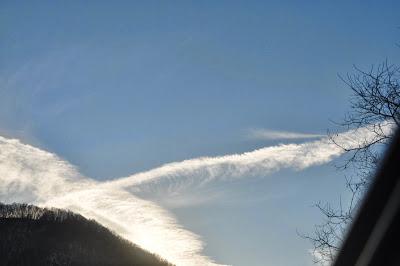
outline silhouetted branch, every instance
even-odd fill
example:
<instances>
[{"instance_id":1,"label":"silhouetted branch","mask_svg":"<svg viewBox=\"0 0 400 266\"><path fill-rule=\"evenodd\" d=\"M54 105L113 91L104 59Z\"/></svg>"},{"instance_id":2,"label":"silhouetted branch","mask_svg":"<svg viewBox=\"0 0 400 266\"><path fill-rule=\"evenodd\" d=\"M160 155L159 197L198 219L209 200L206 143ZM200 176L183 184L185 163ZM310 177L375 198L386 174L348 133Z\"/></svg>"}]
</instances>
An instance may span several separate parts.
<instances>
[{"instance_id":1,"label":"silhouetted branch","mask_svg":"<svg viewBox=\"0 0 400 266\"><path fill-rule=\"evenodd\" d=\"M386 61L376 67L372 66L368 72L355 67L356 73L345 77L339 76L344 83L352 90L353 94L350 101L352 110L347 114L342 122L336 124L347 129L354 129L367 128L373 137L369 139L360 139L355 146L347 147L338 142L336 133L329 132L329 137L332 142L343 150L346 158L336 168L343 170L351 168L355 171L355 175L350 178L346 176L346 186L351 195L349 203L344 207L340 198L338 208L333 208L330 204L317 202L316 206L324 216L324 223L315 226L313 235L302 235L306 239L310 240L314 248L314 254L315 262L324 265L332 261L340 246L347 228L353 219L353 215L363 194L371 181L371 177L378 163L380 158L392 135L391 131L384 130L383 124L389 124L395 127L400 126L400 68L390 64Z\"/></svg>"}]
</instances>

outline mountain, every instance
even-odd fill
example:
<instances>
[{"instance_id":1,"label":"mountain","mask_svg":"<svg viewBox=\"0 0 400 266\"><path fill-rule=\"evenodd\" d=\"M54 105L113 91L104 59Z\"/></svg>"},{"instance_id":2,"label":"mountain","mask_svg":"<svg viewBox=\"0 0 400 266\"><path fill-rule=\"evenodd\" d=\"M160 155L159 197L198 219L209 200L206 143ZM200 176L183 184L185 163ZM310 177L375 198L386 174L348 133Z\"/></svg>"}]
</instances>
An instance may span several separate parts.
<instances>
[{"instance_id":1,"label":"mountain","mask_svg":"<svg viewBox=\"0 0 400 266\"><path fill-rule=\"evenodd\" d=\"M159 257L146 251L114 234L109 230L93 220L89 220L80 215L66 210L41 208L32 205L22 204L12 204L8 205L0 203L0 265L80 265L113 265L168 266L172 265Z\"/></svg>"}]
</instances>

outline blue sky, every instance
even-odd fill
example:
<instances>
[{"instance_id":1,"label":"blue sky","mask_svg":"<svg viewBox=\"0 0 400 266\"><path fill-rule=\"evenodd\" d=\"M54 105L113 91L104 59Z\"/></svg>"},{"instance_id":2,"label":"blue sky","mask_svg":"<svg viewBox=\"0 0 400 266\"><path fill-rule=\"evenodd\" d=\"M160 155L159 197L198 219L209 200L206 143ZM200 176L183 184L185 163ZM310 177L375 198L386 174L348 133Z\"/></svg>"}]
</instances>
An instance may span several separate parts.
<instances>
[{"instance_id":1,"label":"blue sky","mask_svg":"<svg viewBox=\"0 0 400 266\"><path fill-rule=\"evenodd\" d=\"M99 180L112 179L150 169L166 163L204 156L213 156L250 151L282 142L301 142L305 140L275 140L250 138L249 131L256 129L322 134L334 126L329 120L340 120L349 108L349 91L336 74L351 72L354 64L365 69L386 59L394 63L399 62L400 22L398 1L172 1L61 2L47 1L36 2L2 1L0 13L0 135L14 137L57 154L78 167L81 173ZM320 220L319 213L310 206L318 200L335 200L343 190L343 175L328 164L299 171L280 171L269 176L212 185L206 192L219 199L201 204L174 207L168 206L183 226L201 236L206 244L205 253L218 262L239 265L310 265L309 244L297 236L296 229L307 231Z\"/></svg>"}]
</instances>

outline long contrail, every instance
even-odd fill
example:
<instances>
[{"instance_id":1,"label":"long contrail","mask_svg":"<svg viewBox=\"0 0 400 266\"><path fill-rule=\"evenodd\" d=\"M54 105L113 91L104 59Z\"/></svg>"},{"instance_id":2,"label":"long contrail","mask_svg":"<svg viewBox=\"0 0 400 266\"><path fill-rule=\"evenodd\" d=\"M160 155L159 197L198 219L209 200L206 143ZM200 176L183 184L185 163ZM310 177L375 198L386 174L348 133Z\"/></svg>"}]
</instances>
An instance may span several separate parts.
<instances>
[{"instance_id":1,"label":"long contrail","mask_svg":"<svg viewBox=\"0 0 400 266\"><path fill-rule=\"evenodd\" d=\"M177 265L215 265L213 260L202 254L203 244L199 236L181 227L173 215L153 202L142 199L135 192L157 186L170 190L178 183L180 189L190 185L200 186L217 179L228 179L265 175L283 168L292 168L298 170L329 162L344 151L329 141L326 137L319 140L300 144L287 144L263 148L251 152L214 157L203 157L164 165L155 169L112 181L99 182L81 175L76 168L53 154L22 143L17 140L0 137L0 202L24 202L47 206L66 208L98 221L118 234ZM370 130L363 128L356 131L352 130L338 135L337 139L342 145L353 147L362 140L369 141L374 137Z\"/></svg>"},{"instance_id":2,"label":"long contrail","mask_svg":"<svg viewBox=\"0 0 400 266\"><path fill-rule=\"evenodd\" d=\"M328 162L341 155L344 151L342 148L332 142L327 136L319 140L307 142L299 144L284 144L263 148L249 152L215 157L203 157L166 164L157 168L107 182L104 185L126 188L136 189L141 187L148 188L159 185L173 185L179 182L179 188L185 187L185 180L188 185L196 184L201 185L216 179L230 179L243 177L262 176L278 171L285 168L291 168L297 170L301 170L311 166L323 164ZM367 143L377 137L368 126L338 134L335 138L336 142L347 148L353 148L362 143ZM391 126L386 124L381 127L386 131L392 130Z\"/></svg>"}]
</instances>

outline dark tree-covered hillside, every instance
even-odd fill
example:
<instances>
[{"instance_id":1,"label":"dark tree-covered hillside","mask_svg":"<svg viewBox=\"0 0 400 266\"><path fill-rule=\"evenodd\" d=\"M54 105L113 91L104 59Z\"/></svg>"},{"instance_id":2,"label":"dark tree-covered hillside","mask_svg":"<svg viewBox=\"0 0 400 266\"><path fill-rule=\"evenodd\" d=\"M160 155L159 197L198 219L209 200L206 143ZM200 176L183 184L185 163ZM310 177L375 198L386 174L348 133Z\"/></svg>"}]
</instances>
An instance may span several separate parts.
<instances>
[{"instance_id":1,"label":"dark tree-covered hillside","mask_svg":"<svg viewBox=\"0 0 400 266\"><path fill-rule=\"evenodd\" d=\"M167 266L171 265L160 258L117 236L110 231L93 220L89 220L80 215L71 212L58 209L47 209L25 204L16 204L6 205L0 203L0 265L142 265Z\"/></svg>"}]
</instances>

